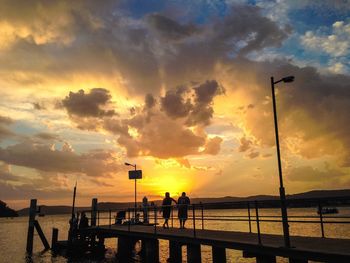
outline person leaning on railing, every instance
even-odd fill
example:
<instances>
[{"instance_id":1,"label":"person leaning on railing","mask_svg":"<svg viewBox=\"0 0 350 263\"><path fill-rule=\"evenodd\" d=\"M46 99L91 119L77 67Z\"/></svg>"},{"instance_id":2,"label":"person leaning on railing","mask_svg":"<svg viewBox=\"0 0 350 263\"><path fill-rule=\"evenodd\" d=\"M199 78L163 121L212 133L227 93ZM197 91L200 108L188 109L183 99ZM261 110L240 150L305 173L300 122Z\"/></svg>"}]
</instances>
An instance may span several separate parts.
<instances>
[{"instance_id":1,"label":"person leaning on railing","mask_svg":"<svg viewBox=\"0 0 350 263\"><path fill-rule=\"evenodd\" d=\"M185 192L184 191L180 197L179 196L178 203L178 216L180 223L180 228L185 228L185 223L188 218L188 205L190 204L190 200L188 196L187 197Z\"/></svg>"},{"instance_id":2,"label":"person leaning on railing","mask_svg":"<svg viewBox=\"0 0 350 263\"><path fill-rule=\"evenodd\" d=\"M170 217L171 211L171 205L173 201L176 205L177 204L176 200L170 197L170 193L168 192L165 193L165 198L163 199L162 206L163 217L165 221L164 220L163 227L164 228L169 228L168 221Z\"/></svg>"}]
</instances>

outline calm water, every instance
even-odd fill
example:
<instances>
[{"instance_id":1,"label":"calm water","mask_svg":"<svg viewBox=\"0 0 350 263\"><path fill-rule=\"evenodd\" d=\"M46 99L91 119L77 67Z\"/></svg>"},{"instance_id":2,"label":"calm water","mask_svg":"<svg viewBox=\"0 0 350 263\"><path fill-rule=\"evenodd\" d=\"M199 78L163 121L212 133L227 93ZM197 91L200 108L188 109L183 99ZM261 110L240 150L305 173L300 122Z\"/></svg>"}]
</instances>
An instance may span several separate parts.
<instances>
[{"instance_id":1,"label":"calm water","mask_svg":"<svg viewBox=\"0 0 350 263\"><path fill-rule=\"evenodd\" d=\"M25 254L26 239L28 222L28 217L20 217L11 219L4 218L0 218L0 263L14 263L27 262L40 263L38 262L62 263L69 262L65 257L52 257L50 251L42 252L43 247L37 234L34 240L34 253L31 259L26 259ZM50 244L51 240L52 227L59 228L59 240L66 240L68 227L69 215L57 215L37 218ZM205 229L211 229L241 231L247 232L249 230L247 222L216 221L205 221ZM307 224L290 223L290 231L291 235L307 236L321 236L320 225L311 223ZM325 224L324 228L326 237L350 238L350 224ZM218 216L227 218L247 215L247 210L210 210L204 212L206 217L214 217ZM100 261L86 260L78 261L84 263L115 262L114 258L117 239L106 239L105 243L108 248L105 259ZM282 234L282 228L280 223L261 222L260 227L262 233ZM316 212L314 208L301 208L297 209L288 209L288 216L317 216ZM228 262L255 262L254 259L245 259L241 257L242 251L227 250L227 258ZM160 261L165 263L168 256L168 241L160 240ZM280 215L280 209L263 209L259 210L259 217ZM203 262L211 262L211 248L207 246L202 246L202 256ZM336 218L340 216L350 216L350 208L339 208L339 214L335 215L333 220L343 220ZM104 219L100 219L100 224L107 224L109 220L107 213ZM187 223L187 228L192 228L192 223L189 219ZM186 261L186 250L184 247L183 254L184 263ZM252 222L252 230L256 233L256 225ZM174 227L178 226L177 220L173 220ZM282 258L278 258L278 262L287 262ZM201 228L201 224L198 220L196 227ZM254 214L253 209L250 213ZM200 210L197 215L200 216Z\"/></svg>"}]
</instances>

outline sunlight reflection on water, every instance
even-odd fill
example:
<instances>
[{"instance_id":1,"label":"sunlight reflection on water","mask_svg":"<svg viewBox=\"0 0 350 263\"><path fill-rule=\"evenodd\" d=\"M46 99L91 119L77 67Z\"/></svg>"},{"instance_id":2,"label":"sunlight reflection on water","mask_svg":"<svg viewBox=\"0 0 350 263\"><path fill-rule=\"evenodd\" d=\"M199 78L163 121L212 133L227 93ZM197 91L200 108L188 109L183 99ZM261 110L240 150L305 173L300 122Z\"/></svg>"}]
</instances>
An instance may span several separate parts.
<instances>
[{"instance_id":1,"label":"sunlight reflection on water","mask_svg":"<svg viewBox=\"0 0 350 263\"><path fill-rule=\"evenodd\" d=\"M18 263L23 262L44 263L48 262L53 263L65 263L69 261L65 258L59 256L53 257L49 251L41 253L42 245L40 240L36 234L34 244L34 253L31 260L26 260L25 253L28 220L27 216L17 218L0 218L0 263L6 263L11 262ZM59 229L59 240L63 240L67 239L69 215L57 215L37 218L50 244L52 228L55 227ZM212 221L205 221L205 229L211 229L249 232L248 222ZM312 223L306 224L290 223L290 231L291 235L307 236L315 236L319 237L321 234L320 225ZM350 224L325 224L325 233L326 237L350 238ZM108 248L105 259L99 261L85 260L73 262L91 263L114 262L115 248L117 243L116 239L106 239L105 243ZM206 210L204 216L247 216L247 210ZM280 223L261 222L261 233L282 234L282 227ZM235 251L231 249L227 251L227 262L255 262L255 259L243 259L241 251ZM290 216L313 216L317 215L314 208L295 208L288 210ZM168 256L168 241L160 240L160 261L165 263ZM280 215L280 209L263 209L259 210L259 217ZM211 247L207 246L202 246L202 258L203 262L211 262ZM334 220L339 216L350 216L350 207L341 207ZM109 220L107 214L101 214L100 224L108 224ZM184 246L183 251L183 262L186 262L186 250ZM252 230L256 233L256 224L252 221ZM192 223L190 220L186 223L188 228L192 228ZM196 224L196 228L201 228L200 219ZM278 258L278 262L288 262L282 258ZM174 219L174 227L178 227L178 222ZM196 216L200 217L200 210ZM252 217L255 212L252 210Z\"/></svg>"}]
</instances>

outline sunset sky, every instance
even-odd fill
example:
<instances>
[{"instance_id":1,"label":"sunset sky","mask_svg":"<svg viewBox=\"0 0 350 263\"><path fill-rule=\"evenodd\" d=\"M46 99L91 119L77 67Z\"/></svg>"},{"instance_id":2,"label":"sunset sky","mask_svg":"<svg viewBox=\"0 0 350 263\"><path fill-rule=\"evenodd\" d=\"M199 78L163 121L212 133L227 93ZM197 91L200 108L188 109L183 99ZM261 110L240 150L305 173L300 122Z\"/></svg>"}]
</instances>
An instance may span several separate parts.
<instances>
[{"instance_id":1,"label":"sunset sky","mask_svg":"<svg viewBox=\"0 0 350 263\"><path fill-rule=\"evenodd\" d=\"M138 1L88 1L0 0L0 198L16 209L28 206L30 198L39 198L39 204L70 204L74 183L78 182L77 206L89 205L93 196L102 201L133 201L133 182L128 179L128 167L123 164L128 161L143 170L143 179L138 181L139 202L144 195L151 199L160 199L167 190L175 197L185 190L190 197L244 196L262 194L278 194L278 176L271 97L270 77L274 76L276 80L289 75L295 76L294 83L280 83L276 85L281 148L286 193L290 194L317 189L344 189L350 187L350 3L346 0L315 1L311 0L269 1L250 0Z\"/></svg>"}]
</instances>

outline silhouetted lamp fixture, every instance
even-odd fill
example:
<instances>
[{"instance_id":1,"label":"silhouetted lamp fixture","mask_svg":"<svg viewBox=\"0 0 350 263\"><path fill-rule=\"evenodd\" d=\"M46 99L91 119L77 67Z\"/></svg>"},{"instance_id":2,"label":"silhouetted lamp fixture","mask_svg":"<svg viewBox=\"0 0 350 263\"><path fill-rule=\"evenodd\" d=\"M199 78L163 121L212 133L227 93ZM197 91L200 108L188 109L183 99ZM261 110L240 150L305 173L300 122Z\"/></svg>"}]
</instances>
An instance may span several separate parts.
<instances>
[{"instance_id":1,"label":"silhouetted lamp fixture","mask_svg":"<svg viewBox=\"0 0 350 263\"><path fill-rule=\"evenodd\" d=\"M285 247L290 247L290 242L289 229L287 212L286 201L285 193L285 189L283 185L282 169L281 162L280 151L279 138L278 129L277 112L276 108L275 89L274 85L280 82L288 83L294 81L294 76L288 76L276 81L275 82L273 77L271 77L272 100L273 104L274 120L275 131L276 145L277 155L279 174L279 179L280 187L279 189L281 205L281 210L283 227L284 241Z\"/></svg>"},{"instance_id":2,"label":"silhouetted lamp fixture","mask_svg":"<svg viewBox=\"0 0 350 263\"><path fill-rule=\"evenodd\" d=\"M135 177L134 189L135 187L134 196L134 218L136 218L137 202L137 194L136 183L136 179ZM137 167L135 163L134 165L126 162L124 163L126 166L130 166L134 167L135 171L138 169L135 167Z\"/></svg>"}]
</instances>

